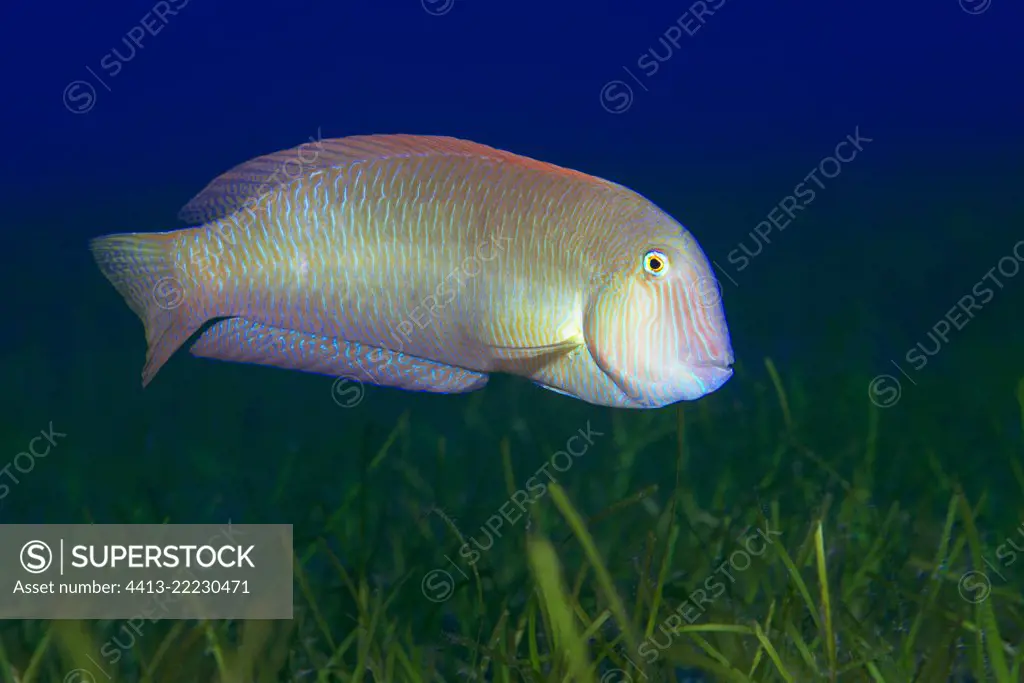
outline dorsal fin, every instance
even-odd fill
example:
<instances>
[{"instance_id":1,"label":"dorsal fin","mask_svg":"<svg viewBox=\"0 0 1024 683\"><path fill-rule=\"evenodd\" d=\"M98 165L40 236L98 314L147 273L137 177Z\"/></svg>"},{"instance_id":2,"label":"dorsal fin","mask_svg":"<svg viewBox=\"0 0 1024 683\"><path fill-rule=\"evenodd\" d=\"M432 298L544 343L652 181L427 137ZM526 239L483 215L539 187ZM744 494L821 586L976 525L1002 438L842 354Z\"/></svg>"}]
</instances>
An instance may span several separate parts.
<instances>
[{"instance_id":1,"label":"dorsal fin","mask_svg":"<svg viewBox=\"0 0 1024 683\"><path fill-rule=\"evenodd\" d=\"M199 225L228 216L280 186L317 171L373 160L401 157L444 155L488 157L553 170L567 171L549 164L532 160L480 144L449 137L395 134L357 136L311 141L296 147L258 157L238 165L213 180L181 209L178 218L192 225Z\"/></svg>"},{"instance_id":2,"label":"dorsal fin","mask_svg":"<svg viewBox=\"0 0 1024 683\"><path fill-rule=\"evenodd\" d=\"M201 225L230 215L280 186L317 171L370 161L401 157L448 156L472 156L493 159L527 168L566 175L617 188L618 184L582 173L518 155L481 144L451 137L401 134L379 134L314 140L292 148L258 157L238 165L213 180L180 210L178 218L192 225Z\"/></svg>"}]
</instances>

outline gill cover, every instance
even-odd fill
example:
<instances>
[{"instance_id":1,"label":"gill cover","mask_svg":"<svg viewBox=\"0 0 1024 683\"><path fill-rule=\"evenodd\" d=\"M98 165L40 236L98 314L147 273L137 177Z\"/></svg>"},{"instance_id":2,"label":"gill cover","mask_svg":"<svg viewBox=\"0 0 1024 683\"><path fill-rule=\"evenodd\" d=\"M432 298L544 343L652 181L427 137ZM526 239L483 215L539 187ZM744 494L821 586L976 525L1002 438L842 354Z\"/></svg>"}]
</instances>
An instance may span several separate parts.
<instances>
[{"instance_id":1,"label":"gill cover","mask_svg":"<svg viewBox=\"0 0 1024 683\"><path fill-rule=\"evenodd\" d=\"M641 402L646 396L644 389L657 380L657 369L650 367L651 349L656 348L656 302L649 289L635 278L620 278L617 282L596 291L584 316L584 334L589 351L597 364L629 398Z\"/></svg>"}]
</instances>

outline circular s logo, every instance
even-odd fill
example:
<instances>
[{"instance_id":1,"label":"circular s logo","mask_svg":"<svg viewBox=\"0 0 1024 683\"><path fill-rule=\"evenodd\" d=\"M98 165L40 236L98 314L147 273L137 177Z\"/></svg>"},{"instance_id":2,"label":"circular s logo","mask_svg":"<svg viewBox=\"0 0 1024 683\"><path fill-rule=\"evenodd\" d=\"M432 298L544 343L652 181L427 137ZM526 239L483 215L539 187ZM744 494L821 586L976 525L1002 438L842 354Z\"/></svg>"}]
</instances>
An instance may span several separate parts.
<instances>
[{"instance_id":1,"label":"circular s logo","mask_svg":"<svg viewBox=\"0 0 1024 683\"><path fill-rule=\"evenodd\" d=\"M97 683L94 675L89 670L78 668L68 672L63 679L63 683Z\"/></svg>"},{"instance_id":2,"label":"circular s logo","mask_svg":"<svg viewBox=\"0 0 1024 683\"><path fill-rule=\"evenodd\" d=\"M343 408L352 408L358 406L362 401L366 392L365 386L357 380L342 376L337 378L332 385L331 394L334 401L337 405Z\"/></svg>"},{"instance_id":3,"label":"circular s logo","mask_svg":"<svg viewBox=\"0 0 1024 683\"><path fill-rule=\"evenodd\" d=\"M880 408L888 408L893 406L900 400L902 393L902 388L900 382L894 376L886 374L882 374L875 377L868 385L868 392L869 398L874 405Z\"/></svg>"},{"instance_id":4,"label":"circular s logo","mask_svg":"<svg viewBox=\"0 0 1024 683\"><path fill-rule=\"evenodd\" d=\"M434 569L425 574L421 582L421 589L425 597L429 600L436 603L441 603L447 601L454 594L455 583L450 573L440 569Z\"/></svg>"},{"instance_id":5,"label":"circular s logo","mask_svg":"<svg viewBox=\"0 0 1024 683\"><path fill-rule=\"evenodd\" d=\"M965 12L972 15L978 15L983 13L988 10L991 5L991 0L959 0L960 7Z\"/></svg>"},{"instance_id":6,"label":"circular s logo","mask_svg":"<svg viewBox=\"0 0 1024 683\"><path fill-rule=\"evenodd\" d=\"M32 574L40 574L44 572L51 566L53 558L52 551L46 543L38 540L33 540L23 545L20 554L20 563L25 570Z\"/></svg>"},{"instance_id":7,"label":"circular s logo","mask_svg":"<svg viewBox=\"0 0 1024 683\"><path fill-rule=\"evenodd\" d=\"M612 80L607 83L601 88L600 95L600 102L603 109L608 112L614 114L619 114L623 113L629 109L633 103L634 95L630 86L622 80Z\"/></svg>"},{"instance_id":8,"label":"circular s logo","mask_svg":"<svg viewBox=\"0 0 1024 683\"><path fill-rule=\"evenodd\" d=\"M455 3L455 0L421 0L421 4L424 10L429 14L433 16L442 16L451 11Z\"/></svg>"},{"instance_id":9,"label":"circular s logo","mask_svg":"<svg viewBox=\"0 0 1024 683\"><path fill-rule=\"evenodd\" d=\"M64 105L69 112L76 114L83 114L92 110L95 105L97 95L95 87L83 80L75 80L68 84L64 90L62 98Z\"/></svg>"},{"instance_id":10,"label":"circular s logo","mask_svg":"<svg viewBox=\"0 0 1024 683\"><path fill-rule=\"evenodd\" d=\"M988 598L992 591L991 579L983 572L975 570L971 570L963 574L958 583L958 589L961 596L965 601L974 604L978 604L983 602Z\"/></svg>"}]
</instances>

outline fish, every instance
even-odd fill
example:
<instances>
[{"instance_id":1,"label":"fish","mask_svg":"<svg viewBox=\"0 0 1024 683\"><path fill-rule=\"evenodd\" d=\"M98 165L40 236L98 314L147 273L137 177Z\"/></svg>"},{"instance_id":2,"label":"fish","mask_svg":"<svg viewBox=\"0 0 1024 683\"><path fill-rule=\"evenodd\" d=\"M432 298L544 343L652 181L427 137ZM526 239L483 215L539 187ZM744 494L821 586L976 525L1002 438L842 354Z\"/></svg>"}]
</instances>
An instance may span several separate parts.
<instances>
[{"instance_id":1,"label":"fish","mask_svg":"<svg viewBox=\"0 0 1024 683\"><path fill-rule=\"evenodd\" d=\"M454 137L378 134L326 139L254 158L219 175L181 209L178 217L191 227L163 232L112 234L92 239L89 246L98 268L143 323L148 348L141 381L145 388L168 359L198 333L189 350L196 357L351 378L362 383L411 391L457 394L481 390L494 372L518 375L545 389L596 405L644 410L698 399L719 389L733 374L734 357L719 284L708 259L688 229L640 194L610 180Z\"/></svg>"}]
</instances>

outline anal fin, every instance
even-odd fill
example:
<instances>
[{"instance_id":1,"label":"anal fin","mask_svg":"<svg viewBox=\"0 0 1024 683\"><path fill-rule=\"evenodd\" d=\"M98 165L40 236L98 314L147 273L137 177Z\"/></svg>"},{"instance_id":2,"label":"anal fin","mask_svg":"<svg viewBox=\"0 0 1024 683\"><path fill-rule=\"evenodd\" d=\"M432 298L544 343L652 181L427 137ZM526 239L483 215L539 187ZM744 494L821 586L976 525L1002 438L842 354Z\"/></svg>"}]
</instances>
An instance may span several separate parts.
<instances>
[{"instance_id":1,"label":"anal fin","mask_svg":"<svg viewBox=\"0 0 1024 683\"><path fill-rule=\"evenodd\" d=\"M194 356L231 362L256 364L325 375L344 377L363 383L431 393L465 393L482 388L488 382L488 375L385 349L308 333L274 327L242 318L231 318L216 323L203 333L189 351Z\"/></svg>"},{"instance_id":2,"label":"anal fin","mask_svg":"<svg viewBox=\"0 0 1024 683\"><path fill-rule=\"evenodd\" d=\"M538 386L560 395L575 399L579 399L579 397L565 390L554 387L543 383L539 381L534 380L533 383Z\"/></svg>"}]
</instances>

